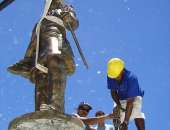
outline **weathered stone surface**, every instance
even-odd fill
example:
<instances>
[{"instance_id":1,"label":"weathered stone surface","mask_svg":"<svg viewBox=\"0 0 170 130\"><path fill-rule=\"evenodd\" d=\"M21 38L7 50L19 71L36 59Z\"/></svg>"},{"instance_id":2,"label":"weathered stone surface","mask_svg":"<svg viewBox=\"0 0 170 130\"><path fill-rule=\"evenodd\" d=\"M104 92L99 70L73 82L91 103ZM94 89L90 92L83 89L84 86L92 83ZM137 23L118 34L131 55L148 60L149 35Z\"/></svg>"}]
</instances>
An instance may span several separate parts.
<instances>
[{"instance_id":1,"label":"weathered stone surface","mask_svg":"<svg viewBox=\"0 0 170 130\"><path fill-rule=\"evenodd\" d=\"M26 114L20 117L18 117L12 121L11 122L9 126L9 130L84 130L84 126L82 122L78 119L69 115L64 115L56 113L52 111L36 111L38 112L30 113Z\"/></svg>"}]
</instances>

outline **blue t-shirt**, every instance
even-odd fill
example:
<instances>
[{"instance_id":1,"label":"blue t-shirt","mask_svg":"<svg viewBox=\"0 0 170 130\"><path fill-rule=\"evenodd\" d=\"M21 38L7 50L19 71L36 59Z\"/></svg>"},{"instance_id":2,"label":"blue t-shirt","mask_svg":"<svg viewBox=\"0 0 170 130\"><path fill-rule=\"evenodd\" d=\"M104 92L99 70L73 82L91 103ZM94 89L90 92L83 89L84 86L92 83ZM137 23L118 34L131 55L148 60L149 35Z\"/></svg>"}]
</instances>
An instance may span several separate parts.
<instances>
[{"instance_id":1,"label":"blue t-shirt","mask_svg":"<svg viewBox=\"0 0 170 130\"><path fill-rule=\"evenodd\" d=\"M117 80L116 80L112 78L107 77L108 90L109 89L117 91L118 94L120 98L120 100L127 100L125 99L130 98L138 96L143 96L144 94L144 90L143 92L139 86L137 77L131 72L125 69L123 74L122 81L120 84Z\"/></svg>"}]
</instances>

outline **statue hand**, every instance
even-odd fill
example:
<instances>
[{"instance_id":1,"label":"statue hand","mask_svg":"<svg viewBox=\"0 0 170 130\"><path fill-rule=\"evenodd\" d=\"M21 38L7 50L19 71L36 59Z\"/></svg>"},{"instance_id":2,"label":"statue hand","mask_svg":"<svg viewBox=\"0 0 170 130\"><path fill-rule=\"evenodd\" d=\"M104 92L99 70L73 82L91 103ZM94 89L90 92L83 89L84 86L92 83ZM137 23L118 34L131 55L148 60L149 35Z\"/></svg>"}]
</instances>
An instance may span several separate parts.
<instances>
[{"instance_id":1,"label":"statue hand","mask_svg":"<svg viewBox=\"0 0 170 130\"><path fill-rule=\"evenodd\" d=\"M65 6L62 11L61 14L62 19L64 23L64 24L69 31L68 22L70 24L73 30L75 30L78 26L78 19L77 21L76 15L72 6Z\"/></svg>"}]
</instances>

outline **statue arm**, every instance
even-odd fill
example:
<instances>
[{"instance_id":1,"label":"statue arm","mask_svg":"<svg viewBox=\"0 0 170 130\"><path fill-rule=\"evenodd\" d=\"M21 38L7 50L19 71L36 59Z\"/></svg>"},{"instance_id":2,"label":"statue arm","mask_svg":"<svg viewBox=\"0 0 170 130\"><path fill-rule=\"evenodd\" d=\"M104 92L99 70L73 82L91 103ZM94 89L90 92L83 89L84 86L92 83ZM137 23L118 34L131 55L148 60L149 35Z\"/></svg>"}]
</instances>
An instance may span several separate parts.
<instances>
[{"instance_id":1,"label":"statue arm","mask_svg":"<svg viewBox=\"0 0 170 130\"><path fill-rule=\"evenodd\" d=\"M76 13L73 7L72 6L68 6L68 5L64 7L61 13L61 16L65 25L68 30L69 30L68 23L70 24L73 30L76 30L78 28L79 24L79 22L77 18Z\"/></svg>"}]
</instances>

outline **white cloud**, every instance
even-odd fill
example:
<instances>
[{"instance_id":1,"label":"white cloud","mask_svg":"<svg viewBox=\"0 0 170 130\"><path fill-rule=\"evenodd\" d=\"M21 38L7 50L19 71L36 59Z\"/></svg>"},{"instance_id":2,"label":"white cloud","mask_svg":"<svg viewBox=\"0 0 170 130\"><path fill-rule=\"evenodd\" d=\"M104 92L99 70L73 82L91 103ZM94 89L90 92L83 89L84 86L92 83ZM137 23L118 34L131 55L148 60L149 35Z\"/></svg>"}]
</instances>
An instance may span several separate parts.
<instances>
[{"instance_id":1,"label":"white cloud","mask_svg":"<svg viewBox=\"0 0 170 130\"><path fill-rule=\"evenodd\" d=\"M68 100L72 100L72 97L68 97Z\"/></svg>"},{"instance_id":2,"label":"white cloud","mask_svg":"<svg viewBox=\"0 0 170 130\"><path fill-rule=\"evenodd\" d=\"M128 6L127 10L129 11L130 9Z\"/></svg>"},{"instance_id":3,"label":"white cloud","mask_svg":"<svg viewBox=\"0 0 170 130\"><path fill-rule=\"evenodd\" d=\"M106 49L100 51L101 54L105 54L106 53Z\"/></svg>"},{"instance_id":4,"label":"white cloud","mask_svg":"<svg viewBox=\"0 0 170 130\"><path fill-rule=\"evenodd\" d=\"M94 50L92 53L92 55L96 55L97 54Z\"/></svg>"},{"instance_id":5,"label":"white cloud","mask_svg":"<svg viewBox=\"0 0 170 130\"><path fill-rule=\"evenodd\" d=\"M76 64L76 67L80 66L78 65L80 64Z\"/></svg>"},{"instance_id":6,"label":"white cloud","mask_svg":"<svg viewBox=\"0 0 170 130\"><path fill-rule=\"evenodd\" d=\"M99 70L98 69L97 74L101 74L101 71Z\"/></svg>"},{"instance_id":7,"label":"white cloud","mask_svg":"<svg viewBox=\"0 0 170 130\"><path fill-rule=\"evenodd\" d=\"M90 93L95 93L96 91L97 90L92 90L94 89L90 90Z\"/></svg>"},{"instance_id":8,"label":"white cloud","mask_svg":"<svg viewBox=\"0 0 170 130\"><path fill-rule=\"evenodd\" d=\"M123 0L123 2L127 3L129 1L127 0Z\"/></svg>"},{"instance_id":9,"label":"white cloud","mask_svg":"<svg viewBox=\"0 0 170 130\"><path fill-rule=\"evenodd\" d=\"M81 61L81 58L77 58L78 61Z\"/></svg>"},{"instance_id":10,"label":"white cloud","mask_svg":"<svg viewBox=\"0 0 170 130\"><path fill-rule=\"evenodd\" d=\"M89 8L88 11L89 13L93 13L94 12L93 8Z\"/></svg>"},{"instance_id":11,"label":"white cloud","mask_svg":"<svg viewBox=\"0 0 170 130\"><path fill-rule=\"evenodd\" d=\"M16 45L20 44L19 43L19 41L15 35L13 38L13 43Z\"/></svg>"},{"instance_id":12,"label":"white cloud","mask_svg":"<svg viewBox=\"0 0 170 130\"><path fill-rule=\"evenodd\" d=\"M3 116L2 112L1 114L0 112L0 118L4 117Z\"/></svg>"},{"instance_id":13,"label":"white cloud","mask_svg":"<svg viewBox=\"0 0 170 130\"><path fill-rule=\"evenodd\" d=\"M77 83L81 84L83 81L81 80L77 80Z\"/></svg>"},{"instance_id":14,"label":"white cloud","mask_svg":"<svg viewBox=\"0 0 170 130\"><path fill-rule=\"evenodd\" d=\"M9 28L8 31L11 32L14 30L11 28Z\"/></svg>"},{"instance_id":15,"label":"white cloud","mask_svg":"<svg viewBox=\"0 0 170 130\"><path fill-rule=\"evenodd\" d=\"M70 4L75 2L75 0L68 0L66 1Z\"/></svg>"}]
</instances>

